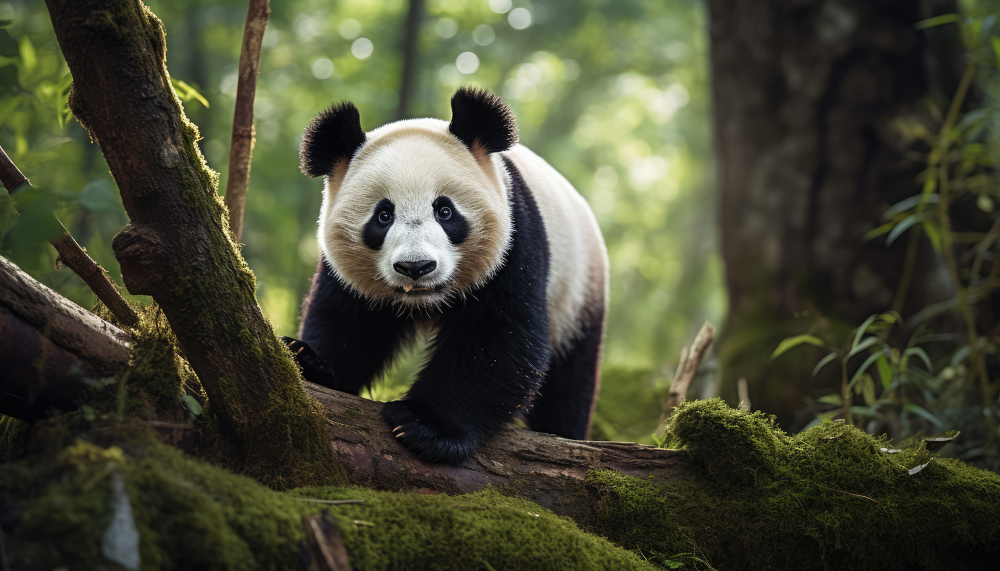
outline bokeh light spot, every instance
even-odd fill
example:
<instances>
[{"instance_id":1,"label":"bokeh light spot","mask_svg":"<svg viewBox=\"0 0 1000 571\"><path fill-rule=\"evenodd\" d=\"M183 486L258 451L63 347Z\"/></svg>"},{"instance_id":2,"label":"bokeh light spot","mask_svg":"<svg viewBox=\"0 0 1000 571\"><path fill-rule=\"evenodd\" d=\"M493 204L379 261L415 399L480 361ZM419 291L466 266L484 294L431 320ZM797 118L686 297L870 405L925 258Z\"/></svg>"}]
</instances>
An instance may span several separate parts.
<instances>
[{"instance_id":1,"label":"bokeh light spot","mask_svg":"<svg viewBox=\"0 0 1000 571\"><path fill-rule=\"evenodd\" d=\"M508 21L511 27L517 30L523 30L530 26L532 18L530 12L525 8L517 8L512 10L508 16Z\"/></svg>"},{"instance_id":2,"label":"bokeh light spot","mask_svg":"<svg viewBox=\"0 0 1000 571\"><path fill-rule=\"evenodd\" d=\"M352 55L359 59L365 59L372 55L373 51L373 43L368 38L359 38L353 42L351 49Z\"/></svg>"},{"instance_id":3,"label":"bokeh light spot","mask_svg":"<svg viewBox=\"0 0 1000 571\"><path fill-rule=\"evenodd\" d=\"M312 64L312 72L315 77L319 79L327 79L334 73L334 65L331 60L324 58L319 58Z\"/></svg>"},{"instance_id":4,"label":"bokeh light spot","mask_svg":"<svg viewBox=\"0 0 1000 571\"><path fill-rule=\"evenodd\" d=\"M486 46L492 43L495 38L495 32L491 26L484 24L475 28L472 34L473 40L477 45Z\"/></svg>"},{"instance_id":5,"label":"bokeh light spot","mask_svg":"<svg viewBox=\"0 0 1000 571\"><path fill-rule=\"evenodd\" d=\"M441 18L435 25L435 31L441 38L448 39L454 37L458 31L458 25L452 18Z\"/></svg>"},{"instance_id":6,"label":"bokeh light spot","mask_svg":"<svg viewBox=\"0 0 1000 571\"><path fill-rule=\"evenodd\" d=\"M472 74L478 69L480 64L478 56L472 52L463 52L456 58L456 67L462 74Z\"/></svg>"},{"instance_id":7,"label":"bokeh light spot","mask_svg":"<svg viewBox=\"0 0 1000 571\"><path fill-rule=\"evenodd\" d=\"M339 25L338 30L339 34L345 39L349 40L353 40L358 37L361 33L362 28L360 23L354 19L346 19Z\"/></svg>"},{"instance_id":8,"label":"bokeh light spot","mask_svg":"<svg viewBox=\"0 0 1000 571\"><path fill-rule=\"evenodd\" d=\"M491 10L495 12L500 14L505 13L511 9L512 5L511 0L488 0L488 4Z\"/></svg>"}]
</instances>

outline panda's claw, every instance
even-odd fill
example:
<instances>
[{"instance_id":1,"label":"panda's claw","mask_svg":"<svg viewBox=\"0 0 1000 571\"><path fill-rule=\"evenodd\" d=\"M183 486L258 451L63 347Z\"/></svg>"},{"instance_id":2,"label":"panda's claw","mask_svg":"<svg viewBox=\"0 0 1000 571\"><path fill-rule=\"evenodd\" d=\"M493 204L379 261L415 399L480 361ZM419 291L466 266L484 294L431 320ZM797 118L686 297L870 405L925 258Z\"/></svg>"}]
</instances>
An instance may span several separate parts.
<instances>
[{"instance_id":1,"label":"panda's claw","mask_svg":"<svg viewBox=\"0 0 1000 571\"><path fill-rule=\"evenodd\" d=\"M394 435L405 447L413 452L426 462L445 462L458 465L474 453L480 439L472 433L454 433L434 423L425 415L417 413L414 409L417 405L409 400L386 403L380 412L390 426L396 426L392 430Z\"/></svg>"}]
</instances>

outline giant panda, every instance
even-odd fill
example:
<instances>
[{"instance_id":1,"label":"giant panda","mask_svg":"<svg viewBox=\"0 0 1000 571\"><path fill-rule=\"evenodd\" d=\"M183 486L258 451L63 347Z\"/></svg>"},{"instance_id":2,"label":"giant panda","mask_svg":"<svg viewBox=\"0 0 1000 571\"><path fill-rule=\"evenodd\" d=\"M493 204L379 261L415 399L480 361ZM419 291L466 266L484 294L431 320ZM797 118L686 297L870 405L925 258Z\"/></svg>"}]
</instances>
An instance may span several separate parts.
<instances>
[{"instance_id":1,"label":"giant panda","mask_svg":"<svg viewBox=\"0 0 1000 571\"><path fill-rule=\"evenodd\" d=\"M432 335L426 361L404 399L384 404L381 413L398 440L426 461L459 464L511 419L523 418L532 429L575 439L586 439L597 392L608 292L608 257L600 229L588 205L568 181L540 157L520 144L514 114L499 97L478 88L460 88L451 99L452 120L418 119L398 121L364 133L357 108L347 101L322 111L306 128L300 149L301 169L306 175L325 179L318 233L320 260L303 308L299 340L285 338L308 380L354 395L374 381L421 329Z\"/></svg>"}]
</instances>

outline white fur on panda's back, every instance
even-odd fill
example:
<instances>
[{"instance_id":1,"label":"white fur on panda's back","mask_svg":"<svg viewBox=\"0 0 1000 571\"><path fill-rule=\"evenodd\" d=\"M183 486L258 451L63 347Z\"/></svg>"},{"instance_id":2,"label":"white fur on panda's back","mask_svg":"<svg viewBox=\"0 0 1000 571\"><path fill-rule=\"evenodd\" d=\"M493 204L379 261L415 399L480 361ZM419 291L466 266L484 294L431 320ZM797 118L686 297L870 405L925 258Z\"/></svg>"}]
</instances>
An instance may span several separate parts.
<instances>
[{"instance_id":1,"label":"white fur on panda's back","mask_svg":"<svg viewBox=\"0 0 1000 571\"><path fill-rule=\"evenodd\" d=\"M517 144L504 153L516 166L535 199L544 223L550 251L549 274L547 293L551 348L557 352L565 347L581 329L585 306L601 303L603 309L607 307L609 261L600 228L588 204L567 179L540 157L524 146Z\"/></svg>"}]
</instances>

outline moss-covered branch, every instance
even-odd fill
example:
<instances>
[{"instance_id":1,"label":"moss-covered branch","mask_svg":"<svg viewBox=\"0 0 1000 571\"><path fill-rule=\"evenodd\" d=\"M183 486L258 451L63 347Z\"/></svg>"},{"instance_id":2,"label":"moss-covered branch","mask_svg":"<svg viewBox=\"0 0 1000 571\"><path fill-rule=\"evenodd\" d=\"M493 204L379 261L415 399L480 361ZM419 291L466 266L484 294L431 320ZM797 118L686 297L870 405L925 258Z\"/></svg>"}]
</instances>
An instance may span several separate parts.
<instances>
[{"instance_id":1,"label":"moss-covered branch","mask_svg":"<svg viewBox=\"0 0 1000 571\"><path fill-rule=\"evenodd\" d=\"M69 107L99 145L116 180L131 223L117 235L112 245L130 293L151 295L166 314L188 360L203 383L222 437L217 448L229 464L271 486L283 487L333 480L339 472L326 440L319 405L304 393L297 369L256 302L254 277L229 236L227 211L217 192L217 174L208 168L198 148L198 129L187 119L171 85L165 62L166 48L163 25L140 0L46 0L55 32L74 78Z\"/></svg>"}]
</instances>

